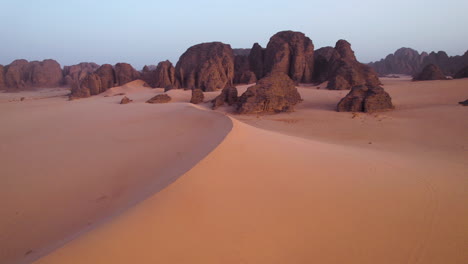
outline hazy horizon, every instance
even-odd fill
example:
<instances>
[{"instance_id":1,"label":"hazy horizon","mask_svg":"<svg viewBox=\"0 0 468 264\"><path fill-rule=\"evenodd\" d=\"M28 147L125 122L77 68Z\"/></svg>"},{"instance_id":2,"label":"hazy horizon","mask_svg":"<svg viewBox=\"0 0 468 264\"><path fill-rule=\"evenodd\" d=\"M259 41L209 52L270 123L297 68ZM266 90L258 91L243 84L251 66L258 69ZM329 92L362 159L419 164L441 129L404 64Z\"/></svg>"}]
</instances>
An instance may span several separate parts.
<instances>
[{"instance_id":1,"label":"hazy horizon","mask_svg":"<svg viewBox=\"0 0 468 264\"><path fill-rule=\"evenodd\" d=\"M463 14L468 8L468 1L447 0L442 7L437 1L371 1L367 0L356 3L341 0L327 3L313 3L309 1L261 1L254 2L245 0L224 2L204 0L195 2L183 1L160 3L148 0L130 1L61 1L53 0L31 1L1 1L3 7L0 13L2 48L0 55L0 64L6 65L17 59L38 60L55 59L63 66L85 62L108 63L127 62L139 70L145 65L150 65L168 59L175 64L182 53L191 46L204 42L219 41L230 44L232 48L250 48L256 42L265 47L270 37L279 31L290 30L304 32L313 42L315 47L333 46L338 39L345 39L350 41L359 61L366 62L379 60L401 47L413 48L419 52L444 51L450 56L461 55L468 50L468 32L459 29L468 22L468 16Z\"/></svg>"}]
</instances>

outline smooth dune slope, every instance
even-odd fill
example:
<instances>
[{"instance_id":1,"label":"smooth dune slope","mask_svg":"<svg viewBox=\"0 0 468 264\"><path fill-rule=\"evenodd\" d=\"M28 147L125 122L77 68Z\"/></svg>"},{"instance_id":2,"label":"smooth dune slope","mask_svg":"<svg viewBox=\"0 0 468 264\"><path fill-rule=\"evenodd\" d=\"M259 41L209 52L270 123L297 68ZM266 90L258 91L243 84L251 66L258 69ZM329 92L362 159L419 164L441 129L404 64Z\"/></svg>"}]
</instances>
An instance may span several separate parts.
<instances>
[{"instance_id":1,"label":"smooth dune slope","mask_svg":"<svg viewBox=\"0 0 468 264\"><path fill-rule=\"evenodd\" d=\"M144 88L142 82L136 81L125 86L112 89L105 94L81 100L67 101L64 90L43 90L36 92L0 94L0 263L28 263L83 232L93 228L104 220L124 210L130 206L165 187L196 164L218 144L230 130L232 125L228 118L218 113L199 110L186 103L159 105L144 104L144 101L162 91ZM111 96L124 91L136 102L126 105L119 105L122 96Z\"/></svg>"},{"instance_id":2,"label":"smooth dune slope","mask_svg":"<svg viewBox=\"0 0 468 264\"><path fill-rule=\"evenodd\" d=\"M79 264L101 263L334 263L376 264L380 263L466 263L468 256L466 248L468 213L466 207L468 182L465 167L457 163L389 153L384 151L324 143L263 130L233 120L233 129L219 146L193 168L165 189L105 224L78 238L36 262L40 264L69 263Z\"/></svg>"}]
</instances>

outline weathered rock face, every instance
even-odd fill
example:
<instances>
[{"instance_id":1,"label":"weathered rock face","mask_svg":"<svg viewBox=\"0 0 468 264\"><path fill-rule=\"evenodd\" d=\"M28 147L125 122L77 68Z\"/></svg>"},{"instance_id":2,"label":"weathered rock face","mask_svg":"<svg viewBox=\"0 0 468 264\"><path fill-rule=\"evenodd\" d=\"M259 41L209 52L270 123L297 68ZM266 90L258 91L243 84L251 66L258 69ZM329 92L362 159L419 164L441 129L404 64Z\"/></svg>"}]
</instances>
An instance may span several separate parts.
<instances>
[{"instance_id":1,"label":"weathered rock face","mask_svg":"<svg viewBox=\"0 0 468 264\"><path fill-rule=\"evenodd\" d=\"M115 86L115 81L116 83L115 77L115 73L113 68L112 65L108 64L104 64L95 71L95 74L100 77L101 87L101 92L105 91Z\"/></svg>"},{"instance_id":2,"label":"weathered rock face","mask_svg":"<svg viewBox=\"0 0 468 264\"><path fill-rule=\"evenodd\" d=\"M100 77L96 73L92 73L92 74L87 75L82 81L80 84L82 89L86 90L87 89L89 90L89 94L92 95L96 95L102 92L103 91Z\"/></svg>"},{"instance_id":3,"label":"weathered rock face","mask_svg":"<svg viewBox=\"0 0 468 264\"><path fill-rule=\"evenodd\" d=\"M314 46L311 40L302 33L300 32L284 31L278 33L271 37L265 51L264 67L266 73L282 72L290 76L293 81L298 82L311 83L314 69Z\"/></svg>"},{"instance_id":4,"label":"weathered rock face","mask_svg":"<svg viewBox=\"0 0 468 264\"><path fill-rule=\"evenodd\" d=\"M56 60L45 60L40 62L36 61L30 62L31 71L30 75L31 79L29 80L32 87L41 88L52 88L60 86L63 78L62 71L60 64L55 61Z\"/></svg>"},{"instance_id":5,"label":"weathered rock face","mask_svg":"<svg viewBox=\"0 0 468 264\"><path fill-rule=\"evenodd\" d=\"M331 77L332 69L332 62L336 62L341 57L337 51L332 47L326 47L318 49L314 53L314 74L313 78L314 82L321 83L327 81Z\"/></svg>"},{"instance_id":6,"label":"weathered rock face","mask_svg":"<svg viewBox=\"0 0 468 264\"><path fill-rule=\"evenodd\" d=\"M130 64L126 63L117 63L114 68L115 73L116 85L117 86L121 86L125 84L140 78L140 73L133 68Z\"/></svg>"},{"instance_id":7,"label":"weathered rock face","mask_svg":"<svg viewBox=\"0 0 468 264\"><path fill-rule=\"evenodd\" d=\"M420 73L415 76L414 76L413 80L423 81L424 80L445 80L447 79L439 67L433 64L428 64Z\"/></svg>"},{"instance_id":8,"label":"weathered rock face","mask_svg":"<svg viewBox=\"0 0 468 264\"><path fill-rule=\"evenodd\" d=\"M238 101L238 92L236 87L230 86L226 86L222 91L220 95L215 98L212 102L212 108L213 110L218 108L226 103L230 106L236 104Z\"/></svg>"},{"instance_id":9,"label":"weathered rock face","mask_svg":"<svg viewBox=\"0 0 468 264\"><path fill-rule=\"evenodd\" d=\"M171 97L169 95L165 94L159 94L146 101L146 103L156 104L159 103L167 103L171 101Z\"/></svg>"},{"instance_id":10,"label":"weathered rock face","mask_svg":"<svg viewBox=\"0 0 468 264\"><path fill-rule=\"evenodd\" d=\"M255 74L251 71L250 70L249 60L248 56L242 55L236 55L235 58L235 70L234 83L237 84L248 84L256 82L256 78Z\"/></svg>"},{"instance_id":11,"label":"weathered rock face","mask_svg":"<svg viewBox=\"0 0 468 264\"><path fill-rule=\"evenodd\" d=\"M202 90L200 89L193 89L191 98L190 103L194 104L198 104L203 102L204 100L204 95Z\"/></svg>"},{"instance_id":12,"label":"weathered rock face","mask_svg":"<svg viewBox=\"0 0 468 264\"><path fill-rule=\"evenodd\" d=\"M420 55L418 51L410 48L400 48L393 54L389 54L386 58L379 61L375 62L369 64L377 73L382 75L391 74L402 74L413 75L419 71L424 59L428 54L424 52Z\"/></svg>"},{"instance_id":13,"label":"weathered rock face","mask_svg":"<svg viewBox=\"0 0 468 264\"><path fill-rule=\"evenodd\" d=\"M242 48L238 48L236 49L232 49L233 51L234 56L246 56L248 57L250 53L251 49Z\"/></svg>"},{"instance_id":14,"label":"weathered rock face","mask_svg":"<svg viewBox=\"0 0 468 264\"><path fill-rule=\"evenodd\" d=\"M230 45L225 44L218 42L212 42L210 43L202 43L189 48L180 58L176 66L176 78L178 82L178 87L192 89L198 88L204 91L213 91L218 90L233 84L234 72L234 56Z\"/></svg>"},{"instance_id":15,"label":"weathered rock face","mask_svg":"<svg viewBox=\"0 0 468 264\"><path fill-rule=\"evenodd\" d=\"M159 63L154 71L154 83L150 83L151 87L156 87L165 88L170 86L174 86L176 82L175 75L175 69L171 62L167 60Z\"/></svg>"},{"instance_id":16,"label":"weathered rock face","mask_svg":"<svg viewBox=\"0 0 468 264\"><path fill-rule=\"evenodd\" d=\"M274 113L292 111L294 106L302 100L300 95L298 92L294 82L289 76L282 72L275 72L258 81L256 85L248 88L246 92L239 97L238 107L237 111L241 114L260 113Z\"/></svg>"},{"instance_id":17,"label":"weathered rock face","mask_svg":"<svg viewBox=\"0 0 468 264\"><path fill-rule=\"evenodd\" d=\"M252 48L248 57L250 69L256 75L256 79L261 79L264 75L264 58L265 50L257 43L255 43Z\"/></svg>"},{"instance_id":18,"label":"weathered rock face","mask_svg":"<svg viewBox=\"0 0 468 264\"><path fill-rule=\"evenodd\" d=\"M468 78L468 66L467 66L463 68L457 72L454 76L455 79L466 78ZM1 82L0 84L1 86Z\"/></svg>"},{"instance_id":19,"label":"weathered rock face","mask_svg":"<svg viewBox=\"0 0 468 264\"><path fill-rule=\"evenodd\" d=\"M27 60L15 60L10 64L5 67L5 83L7 91L17 91L26 89L28 85L28 81L30 80L30 76L31 66Z\"/></svg>"},{"instance_id":20,"label":"weathered rock face","mask_svg":"<svg viewBox=\"0 0 468 264\"><path fill-rule=\"evenodd\" d=\"M0 90L4 90L6 89L4 75L4 66L2 65L0 65Z\"/></svg>"},{"instance_id":21,"label":"weathered rock face","mask_svg":"<svg viewBox=\"0 0 468 264\"><path fill-rule=\"evenodd\" d=\"M375 72L368 66L358 62L351 48L351 46L346 40L339 40L336 44L335 49L339 56L330 61L330 66L328 75L329 77L329 82L327 88L337 90L350 89L355 86L365 85L373 87L377 86L381 84Z\"/></svg>"},{"instance_id":22,"label":"weathered rock face","mask_svg":"<svg viewBox=\"0 0 468 264\"><path fill-rule=\"evenodd\" d=\"M93 73L100 67L96 63L92 63L84 62L79 64L70 66L64 66L63 70L64 82L65 85L69 85L71 86L74 82L78 82L82 80L87 75L91 73Z\"/></svg>"},{"instance_id":23,"label":"weathered rock face","mask_svg":"<svg viewBox=\"0 0 468 264\"><path fill-rule=\"evenodd\" d=\"M372 112L388 110L395 108L392 103L391 98L387 92L385 92L383 88L379 86L372 87L372 86L361 85L353 87L351 91L338 103L337 108L337 112Z\"/></svg>"},{"instance_id":24,"label":"weathered rock face","mask_svg":"<svg viewBox=\"0 0 468 264\"><path fill-rule=\"evenodd\" d=\"M131 102L132 102L134 101L128 98L129 97L124 96L121 100L120 104L127 104Z\"/></svg>"}]
</instances>

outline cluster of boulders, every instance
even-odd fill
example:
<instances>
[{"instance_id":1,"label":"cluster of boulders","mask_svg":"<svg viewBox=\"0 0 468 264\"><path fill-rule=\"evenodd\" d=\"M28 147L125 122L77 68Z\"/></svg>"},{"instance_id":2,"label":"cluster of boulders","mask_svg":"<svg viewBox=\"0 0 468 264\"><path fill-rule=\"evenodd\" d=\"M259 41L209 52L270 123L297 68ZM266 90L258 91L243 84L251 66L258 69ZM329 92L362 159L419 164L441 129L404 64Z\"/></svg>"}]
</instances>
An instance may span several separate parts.
<instances>
[{"instance_id":1,"label":"cluster of boulders","mask_svg":"<svg viewBox=\"0 0 468 264\"><path fill-rule=\"evenodd\" d=\"M99 67L95 72L87 74L85 77L80 80L76 81L72 81L70 99L83 98L98 94L103 92L113 87L120 86L140 78L140 73L133 68L130 64L124 63L118 63L114 66L109 64L105 64Z\"/></svg>"},{"instance_id":2,"label":"cluster of boulders","mask_svg":"<svg viewBox=\"0 0 468 264\"><path fill-rule=\"evenodd\" d=\"M414 76L420 74L425 67L430 64L437 65L445 76L455 76L460 70L468 65L468 50L464 55L458 56L448 56L446 52L442 51L429 53L425 52L420 53L414 49L408 48L400 48L394 53L387 56L379 61L370 63L369 64L379 75L398 74L404 74Z\"/></svg>"},{"instance_id":3,"label":"cluster of boulders","mask_svg":"<svg viewBox=\"0 0 468 264\"><path fill-rule=\"evenodd\" d=\"M62 70L59 64L53 60L36 61L16 60L4 67L0 66L0 89L4 89L8 91L17 91L34 88L55 87L60 86L62 81Z\"/></svg>"}]
</instances>

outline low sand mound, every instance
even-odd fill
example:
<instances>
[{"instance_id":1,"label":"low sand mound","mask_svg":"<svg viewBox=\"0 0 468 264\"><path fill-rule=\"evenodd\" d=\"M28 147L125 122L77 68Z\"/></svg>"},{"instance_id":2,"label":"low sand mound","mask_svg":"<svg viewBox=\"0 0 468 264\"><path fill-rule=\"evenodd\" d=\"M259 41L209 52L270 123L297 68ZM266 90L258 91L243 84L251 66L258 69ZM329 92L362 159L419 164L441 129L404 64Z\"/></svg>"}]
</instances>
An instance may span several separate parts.
<instances>
[{"instance_id":1,"label":"low sand mound","mask_svg":"<svg viewBox=\"0 0 468 264\"><path fill-rule=\"evenodd\" d=\"M66 97L0 103L1 137L0 148L1 171L0 181L0 263L27 263L71 238L78 232L91 229L108 217L120 212L151 194L165 187L196 164L218 144L230 130L232 125L229 119L218 113L200 110L188 104L149 105L142 102L133 102L127 105L119 105L122 96L106 97L100 95L68 102ZM126 87L111 88L108 93L125 91L130 98L149 98L146 93L155 91L127 83Z\"/></svg>"},{"instance_id":2,"label":"low sand mound","mask_svg":"<svg viewBox=\"0 0 468 264\"><path fill-rule=\"evenodd\" d=\"M361 264L392 263L465 263L467 258L466 245L468 214L466 207L468 181L465 167L447 162L426 160L379 151L322 143L262 130L233 120L234 126L231 132L217 148L187 173L165 189L105 224L80 237L35 263L42 264L67 263L81 264L98 263L324 263L357 263Z\"/></svg>"}]
</instances>

